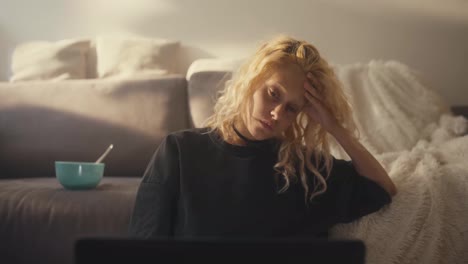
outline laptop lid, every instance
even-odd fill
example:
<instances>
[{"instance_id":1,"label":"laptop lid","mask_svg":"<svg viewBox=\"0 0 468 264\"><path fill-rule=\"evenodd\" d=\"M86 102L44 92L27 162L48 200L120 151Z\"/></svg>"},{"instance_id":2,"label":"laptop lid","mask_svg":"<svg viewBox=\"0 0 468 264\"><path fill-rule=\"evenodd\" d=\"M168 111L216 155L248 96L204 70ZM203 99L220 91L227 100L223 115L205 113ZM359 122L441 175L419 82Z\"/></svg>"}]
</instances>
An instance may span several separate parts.
<instances>
[{"instance_id":1,"label":"laptop lid","mask_svg":"<svg viewBox=\"0 0 468 264\"><path fill-rule=\"evenodd\" d=\"M297 239L201 239L151 239L87 237L78 239L75 245L75 264L131 263L138 264L155 263L159 264L174 263L202 263L206 264L215 263L227 264L234 263L238 264L243 262L254 263L282 264L289 263L316 263L325 264L332 263L365 264L365 246L363 242L358 240Z\"/></svg>"}]
</instances>

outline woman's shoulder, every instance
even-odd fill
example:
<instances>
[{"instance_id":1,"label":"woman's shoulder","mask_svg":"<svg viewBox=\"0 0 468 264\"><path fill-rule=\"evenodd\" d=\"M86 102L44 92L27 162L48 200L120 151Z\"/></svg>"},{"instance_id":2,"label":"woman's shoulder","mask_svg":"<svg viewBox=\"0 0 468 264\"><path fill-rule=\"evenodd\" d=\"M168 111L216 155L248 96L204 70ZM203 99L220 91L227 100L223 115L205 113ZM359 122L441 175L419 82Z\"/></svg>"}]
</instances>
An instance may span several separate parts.
<instances>
[{"instance_id":1,"label":"woman's shoulder","mask_svg":"<svg viewBox=\"0 0 468 264\"><path fill-rule=\"evenodd\" d=\"M211 132L211 129L206 127L202 127L204 128L195 128L183 129L175 131L168 133L167 137L185 138L186 137L201 137L205 136Z\"/></svg>"},{"instance_id":2,"label":"woman's shoulder","mask_svg":"<svg viewBox=\"0 0 468 264\"><path fill-rule=\"evenodd\" d=\"M212 133L211 129L209 128L204 127L202 128L198 128L184 129L171 132L167 134L164 140L164 141L177 142L181 143L182 142L196 142L203 141L210 138L209 137L210 133Z\"/></svg>"}]
</instances>

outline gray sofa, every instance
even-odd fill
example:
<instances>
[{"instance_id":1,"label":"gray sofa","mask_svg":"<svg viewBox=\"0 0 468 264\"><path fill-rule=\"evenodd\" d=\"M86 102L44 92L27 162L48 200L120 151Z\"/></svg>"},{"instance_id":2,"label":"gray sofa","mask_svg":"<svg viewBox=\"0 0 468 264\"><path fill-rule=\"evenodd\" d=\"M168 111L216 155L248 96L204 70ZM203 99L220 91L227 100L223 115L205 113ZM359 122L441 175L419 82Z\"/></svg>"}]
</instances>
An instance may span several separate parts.
<instances>
[{"instance_id":1,"label":"gray sofa","mask_svg":"<svg viewBox=\"0 0 468 264\"><path fill-rule=\"evenodd\" d=\"M173 131L200 126L204 118L211 114L215 91L226 73L222 72L194 74L188 82L182 74L155 78L136 78L124 80L97 79L48 82L0 83L0 263L73 263L73 248L75 240L82 236L127 236L127 228L139 182L153 153L165 135ZM95 161L111 143L115 147L105 160L104 178L95 190L71 191L64 189L55 178L54 161Z\"/></svg>"}]
</instances>

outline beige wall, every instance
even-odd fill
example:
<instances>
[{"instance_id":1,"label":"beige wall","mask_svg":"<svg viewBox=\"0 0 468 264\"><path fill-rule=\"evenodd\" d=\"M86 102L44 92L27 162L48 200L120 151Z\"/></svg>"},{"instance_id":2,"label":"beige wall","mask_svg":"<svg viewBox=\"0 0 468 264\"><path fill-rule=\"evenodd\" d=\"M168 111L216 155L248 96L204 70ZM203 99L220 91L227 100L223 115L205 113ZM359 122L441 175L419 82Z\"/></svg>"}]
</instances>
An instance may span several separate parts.
<instances>
[{"instance_id":1,"label":"beige wall","mask_svg":"<svg viewBox=\"0 0 468 264\"><path fill-rule=\"evenodd\" d=\"M390 1L378 5L369 0L348 1L342 0L255 0L220 1L216 0L62 0L16 0L3 3L0 12L0 78L4 80L8 78L9 57L14 46L20 42L39 39L54 40L71 37L93 36L123 30L150 36L178 39L182 42L184 57L181 70L186 69L192 60L201 57L242 57L251 52L258 42L277 33L287 33L314 43L332 63L366 62L372 59L398 60L420 71L427 82L451 104L468 104L468 11L467 4L455 0L441 1L427 0L425 6L418 8L423 0L403 1Z\"/></svg>"}]
</instances>

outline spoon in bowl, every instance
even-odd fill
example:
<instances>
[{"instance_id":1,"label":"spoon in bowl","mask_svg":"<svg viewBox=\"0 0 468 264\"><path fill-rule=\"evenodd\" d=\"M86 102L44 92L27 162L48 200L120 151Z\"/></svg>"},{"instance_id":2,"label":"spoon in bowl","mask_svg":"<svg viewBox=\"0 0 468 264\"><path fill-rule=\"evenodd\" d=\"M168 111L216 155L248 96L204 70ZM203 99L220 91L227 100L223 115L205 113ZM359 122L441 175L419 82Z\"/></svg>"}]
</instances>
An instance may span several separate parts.
<instances>
[{"instance_id":1,"label":"spoon in bowl","mask_svg":"<svg viewBox=\"0 0 468 264\"><path fill-rule=\"evenodd\" d=\"M95 162L96 163L100 163L109 153L113 148L113 144L111 144L106 150Z\"/></svg>"}]
</instances>

